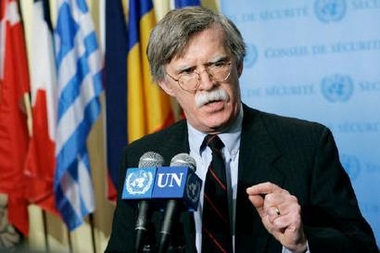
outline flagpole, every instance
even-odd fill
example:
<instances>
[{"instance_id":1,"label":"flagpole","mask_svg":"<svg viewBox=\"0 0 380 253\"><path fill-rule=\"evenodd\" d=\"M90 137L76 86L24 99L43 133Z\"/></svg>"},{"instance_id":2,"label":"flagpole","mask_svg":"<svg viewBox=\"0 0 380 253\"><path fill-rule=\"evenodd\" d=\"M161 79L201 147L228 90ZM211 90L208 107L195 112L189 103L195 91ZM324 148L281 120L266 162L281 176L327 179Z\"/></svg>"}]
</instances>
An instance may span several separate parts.
<instances>
[{"instance_id":1,"label":"flagpole","mask_svg":"<svg viewBox=\"0 0 380 253\"><path fill-rule=\"evenodd\" d=\"M94 232L95 228L94 221L93 213L90 213L89 216L90 225L91 229L92 243L93 249L93 253L94 253L98 252L96 250L95 235L95 230Z\"/></svg>"},{"instance_id":2,"label":"flagpole","mask_svg":"<svg viewBox=\"0 0 380 253\"><path fill-rule=\"evenodd\" d=\"M43 227L45 239L45 248L46 252L50 252L50 247L49 242L48 235L47 220L46 211L42 209L41 211L42 211Z\"/></svg>"},{"instance_id":3,"label":"flagpole","mask_svg":"<svg viewBox=\"0 0 380 253\"><path fill-rule=\"evenodd\" d=\"M69 231L68 227L66 227L67 235L68 239L69 253L73 253L73 248L72 243L70 229Z\"/></svg>"},{"instance_id":4,"label":"flagpole","mask_svg":"<svg viewBox=\"0 0 380 253\"><path fill-rule=\"evenodd\" d=\"M29 136L30 137L34 136L33 135L33 127L32 123L33 121L32 112L32 108L31 104L30 95L29 93L25 93L23 98L25 107L25 112L27 116L27 125Z\"/></svg>"}]
</instances>

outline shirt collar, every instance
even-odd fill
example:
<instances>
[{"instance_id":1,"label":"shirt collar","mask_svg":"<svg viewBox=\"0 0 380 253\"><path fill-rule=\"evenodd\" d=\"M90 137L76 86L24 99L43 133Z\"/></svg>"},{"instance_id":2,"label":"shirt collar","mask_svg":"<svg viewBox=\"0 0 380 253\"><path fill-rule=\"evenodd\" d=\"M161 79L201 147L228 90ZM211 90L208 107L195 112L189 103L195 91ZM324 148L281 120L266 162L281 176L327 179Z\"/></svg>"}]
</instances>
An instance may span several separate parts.
<instances>
[{"instance_id":1,"label":"shirt collar","mask_svg":"<svg viewBox=\"0 0 380 253\"><path fill-rule=\"evenodd\" d=\"M234 153L238 150L240 143L240 139L243 117L243 109L241 104L239 113L237 119L227 130L217 135L223 142L229 153ZM200 157L202 152L201 147L204 139L207 134L204 133L198 130L193 127L187 122L188 128L188 134L190 150L197 153Z\"/></svg>"}]
</instances>

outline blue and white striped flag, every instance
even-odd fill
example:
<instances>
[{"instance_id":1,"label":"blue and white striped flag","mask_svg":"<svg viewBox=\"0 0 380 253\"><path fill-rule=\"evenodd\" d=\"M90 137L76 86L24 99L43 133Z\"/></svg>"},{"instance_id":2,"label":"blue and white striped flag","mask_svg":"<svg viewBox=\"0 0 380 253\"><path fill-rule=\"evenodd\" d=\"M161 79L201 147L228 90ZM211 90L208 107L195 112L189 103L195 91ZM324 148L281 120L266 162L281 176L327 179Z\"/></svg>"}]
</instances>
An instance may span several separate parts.
<instances>
[{"instance_id":1,"label":"blue and white striped flag","mask_svg":"<svg viewBox=\"0 0 380 253\"><path fill-rule=\"evenodd\" d=\"M89 10L85 0L58 0L57 22L55 34L56 57L58 72L58 91L56 145L56 172L54 185L55 189L57 207L61 214L70 232L83 223L83 218L95 209L89 159L86 146L86 140L93 124L100 114L100 107L99 96L103 89L101 74L102 70L101 55Z\"/></svg>"}]
</instances>

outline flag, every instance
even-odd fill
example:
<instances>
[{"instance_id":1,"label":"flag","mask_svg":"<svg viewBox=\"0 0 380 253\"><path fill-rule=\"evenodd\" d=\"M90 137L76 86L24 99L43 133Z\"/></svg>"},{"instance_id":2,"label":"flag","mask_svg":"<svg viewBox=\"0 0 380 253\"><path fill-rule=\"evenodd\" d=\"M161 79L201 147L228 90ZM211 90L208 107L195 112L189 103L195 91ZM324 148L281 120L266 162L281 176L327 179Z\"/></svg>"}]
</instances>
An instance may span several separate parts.
<instances>
[{"instance_id":1,"label":"flag","mask_svg":"<svg viewBox=\"0 0 380 253\"><path fill-rule=\"evenodd\" d=\"M159 130L173 123L174 117L172 110L170 97L163 92L157 84L153 83L147 58L145 52L150 32L156 22L152 1L129 0L128 26L126 29L125 18L121 0L115 0L106 2L106 66L105 75L106 85L107 129L107 155L108 173L110 177L109 198L113 200L116 196L114 189L118 187L118 174L123 146L145 135Z\"/></svg>"},{"instance_id":2,"label":"flag","mask_svg":"<svg viewBox=\"0 0 380 253\"><path fill-rule=\"evenodd\" d=\"M200 0L175 0L175 8L180 8L188 6L199 6L200 4Z\"/></svg>"},{"instance_id":3,"label":"flag","mask_svg":"<svg viewBox=\"0 0 380 253\"><path fill-rule=\"evenodd\" d=\"M55 197L53 188L55 169L55 130L56 108L55 104L56 98L55 94L56 90L56 68L55 64L52 31L52 26L49 11L49 5L47 0L35 0L33 7L33 25L31 32L32 36L32 48L31 55L33 64L30 67L32 113L33 117L32 124L32 135L29 143L27 163L25 170L25 174L28 178L26 181L28 188L26 196L30 202L36 204L46 211L57 214L57 210L55 204Z\"/></svg>"},{"instance_id":4,"label":"flag","mask_svg":"<svg viewBox=\"0 0 380 253\"><path fill-rule=\"evenodd\" d=\"M99 98L103 88L101 77L102 70L101 55L89 10L85 0L59 0L58 6L55 36L57 75L58 82L57 89L57 103L56 154L56 171L54 183L57 208L70 231L82 224L85 216L94 211L95 207L89 159L86 143L87 138L93 124L99 116L101 108Z\"/></svg>"},{"instance_id":5,"label":"flag","mask_svg":"<svg viewBox=\"0 0 380 253\"><path fill-rule=\"evenodd\" d=\"M128 34L127 81L127 96L128 116L127 120L128 134L128 141L131 142L145 135L161 129L169 125L174 122L174 116L171 107L170 97L162 91L158 85L153 83L146 54L146 49L150 32L154 26L156 22L152 1L129 0Z\"/></svg>"},{"instance_id":6,"label":"flag","mask_svg":"<svg viewBox=\"0 0 380 253\"><path fill-rule=\"evenodd\" d=\"M111 1L106 1L106 30L105 73L106 115L106 134L108 177L108 200L116 200L117 195L116 191L118 183L118 170L123 147L127 144L127 63L127 33L125 16L123 10L122 0L115 0Z\"/></svg>"},{"instance_id":7,"label":"flag","mask_svg":"<svg viewBox=\"0 0 380 253\"><path fill-rule=\"evenodd\" d=\"M20 18L17 1L13 0L1 0L0 13L0 120L0 192L8 195L8 219L22 234L27 235L29 227L27 207L28 203L24 197L25 188L25 180L23 172L25 164L28 143L29 137L28 138L27 117L26 112L27 108L24 101L29 91L29 76L27 59L23 27Z\"/></svg>"}]
</instances>

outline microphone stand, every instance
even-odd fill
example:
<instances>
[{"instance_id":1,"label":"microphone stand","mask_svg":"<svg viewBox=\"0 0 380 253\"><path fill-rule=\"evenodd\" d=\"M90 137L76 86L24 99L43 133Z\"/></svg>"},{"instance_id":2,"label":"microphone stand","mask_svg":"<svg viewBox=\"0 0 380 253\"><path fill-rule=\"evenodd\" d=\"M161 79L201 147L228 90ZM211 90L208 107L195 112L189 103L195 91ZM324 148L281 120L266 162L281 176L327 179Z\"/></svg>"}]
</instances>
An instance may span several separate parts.
<instances>
[{"instance_id":1,"label":"microphone stand","mask_svg":"<svg viewBox=\"0 0 380 253\"><path fill-rule=\"evenodd\" d=\"M146 237L139 250L136 249L136 253L185 253L186 249L186 245L184 237L184 230L183 225L178 218L177 222L168 224L170 227L167 231L171 231L171 234L166 234L162 238L162 233L160 240L160 246L157 244L154 222L151 222L148 227L148 232ZM178 215L182 208L175 208L176 215Z\"/></svg>"},{"instance_id":2,"label":"microphone stand","mask_svg":"<svg viewBox=\"0 0 380 253\"><path fill-rule=\"evenodd\" d=\"M145 241L140 241L141 243L139 248L137 249L136 247L136 253L155 253L157 252L157 248L155 232L151 230L154 230L154 226L153 222L150 221L150 223L148 226L146 237L144 240Z\"/></svg>"},{"instance_id":3,"label":"microphone stand","mask_svg":"<svg viewBox=\"0 0 380 253\"><path fill-rule=\"evenodd\" d=\"M171 238L171 236L173 233L174 222L179 222L178 218L181 210L180 205L177 200L169 200L167 203L166 210L164 216L164 221L162 225L162 228L160 232L160 236L158 253L167 253L168 251L169 246Z\"/></svg>"}]
</instances>

